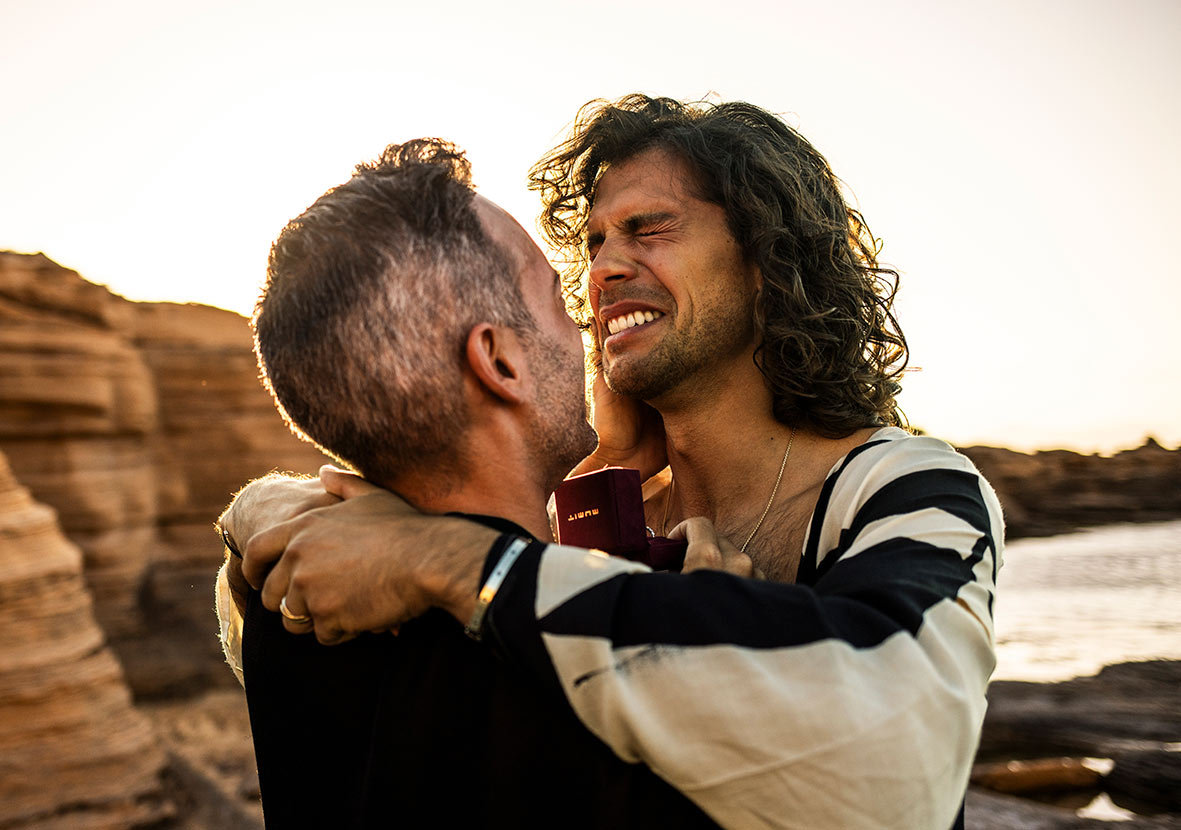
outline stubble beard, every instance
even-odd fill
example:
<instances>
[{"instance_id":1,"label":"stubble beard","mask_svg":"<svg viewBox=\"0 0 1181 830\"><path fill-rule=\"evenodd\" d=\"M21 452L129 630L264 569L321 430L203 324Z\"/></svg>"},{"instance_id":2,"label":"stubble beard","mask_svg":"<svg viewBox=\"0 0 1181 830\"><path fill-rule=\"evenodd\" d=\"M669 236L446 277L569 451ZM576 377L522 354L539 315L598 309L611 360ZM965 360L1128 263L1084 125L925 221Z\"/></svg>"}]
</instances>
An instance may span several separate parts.
<instances>
[{"instance_id":1,"label":"stubble beard","mask_svg":"<svg viewBox=\"0 0 1181 830\"><path fill-rule=\"evenodd\" d=\"M545 470L558 482L580 461L597 447L597 436L589 422L586 404L583 355L547 347L539 342L528 345L529 359L539 384L535 403L536 417L532 429L531 442L535 453L534 462L538 469Z\"/></svg>"},{"instance_id":2,"label":"stubble beard","mask_svg":"<svg viewBox=\"0 0 1181 830\"><path fill-rule=\"evenodd\" d=\"M716 308L706 317L695 321L687 331L675 328L676 317L669 319L671 330L646 354L625 354L614 360L604 359L604 376L609 388L618 394L652 403L667 395L688 379L724 359L741 353L749 346L754 332L753 317L746 303L730 303L724 308Z\"/></svg>"}]
</instances>

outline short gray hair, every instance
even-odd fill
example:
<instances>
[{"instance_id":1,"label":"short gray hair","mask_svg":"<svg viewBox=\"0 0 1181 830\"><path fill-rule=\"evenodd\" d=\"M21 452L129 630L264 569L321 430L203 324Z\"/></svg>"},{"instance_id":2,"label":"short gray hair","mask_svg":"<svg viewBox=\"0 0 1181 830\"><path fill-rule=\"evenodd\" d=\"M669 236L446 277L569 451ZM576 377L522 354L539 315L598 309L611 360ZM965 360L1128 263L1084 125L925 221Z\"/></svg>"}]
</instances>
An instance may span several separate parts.
<instances>
[{"instance_id":1,"label":"short gray hair","mask_svg":"<svg viewBox=\"0 0 1181 830\"><path fill-rule=\"evenodd\" d=\"M458 472L464 462L464 432L470 419L463 398L460 362L469 330L480 321L509 326L529 336L533 328L510 257L488 237L475 209L469 162L455 145L438 139L420 139L388 147L375 162L359 165L349 181L328 191L283 230L271 249L266 285L253 316L255 346L263 378L293 431L376 482L384 483L405 472L429 468L441 475Z\"/></svg>"}]
</instances>

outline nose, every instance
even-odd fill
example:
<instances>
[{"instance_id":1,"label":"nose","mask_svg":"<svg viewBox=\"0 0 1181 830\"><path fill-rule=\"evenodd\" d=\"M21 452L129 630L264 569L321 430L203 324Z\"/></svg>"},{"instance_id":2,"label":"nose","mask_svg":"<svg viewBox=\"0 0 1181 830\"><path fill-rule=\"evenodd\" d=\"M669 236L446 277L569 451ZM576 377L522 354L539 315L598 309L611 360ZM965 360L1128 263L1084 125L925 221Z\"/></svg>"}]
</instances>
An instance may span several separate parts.
<instances>
[{"instance_id":1,"label":"nose","mask_svg":"<svg viewBox=\"0 0 1181 830\"><path fill-rule=\"evenodd\" d=\"M623 245L612 239L606 239L598 248L590 264L589 277L592 289L605 290L612 285L635 278L637 271L635 262L627 253Z\"/></svg>"}]
</instances>

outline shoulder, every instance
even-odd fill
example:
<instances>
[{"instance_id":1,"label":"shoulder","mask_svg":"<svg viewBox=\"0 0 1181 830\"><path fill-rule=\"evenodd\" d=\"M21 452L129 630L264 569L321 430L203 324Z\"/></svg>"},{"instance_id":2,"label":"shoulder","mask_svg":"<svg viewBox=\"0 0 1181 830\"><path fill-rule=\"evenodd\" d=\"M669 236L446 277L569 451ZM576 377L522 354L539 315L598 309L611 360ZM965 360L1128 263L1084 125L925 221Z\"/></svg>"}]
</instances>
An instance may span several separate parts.
<instances>
[{"instance_id":1,"label":"shoulder","mask_svg":"<svg viewBox=\"0 0 1181 830\"><path fill-rule=\"evenodd\" d=\"M835 464L828 474L814 514L810 535L829 535L890 516L938 511L963 517L980 530L995 538L1003 536L1003 521L1000 503L991 487L970 460L945 441L928 436L916 436L894 426L879 430Z\"/></svg>"},{"instance_id":2,"label":"shoulder","mask_svg":"<svg viewBox=\"0 0 1181 830\"><path fill-rule=\"evenodd\" d=\"M832 467L826 479L826 485L839 492L855 491L866 495L897 480L912 476L922 479L925 472L952 471L969 476L988 486L970 459L943 440L925 435L914 435L896 427L885 427L875 432L861 445L852 450Z\"/></svg>"}]
</instances>

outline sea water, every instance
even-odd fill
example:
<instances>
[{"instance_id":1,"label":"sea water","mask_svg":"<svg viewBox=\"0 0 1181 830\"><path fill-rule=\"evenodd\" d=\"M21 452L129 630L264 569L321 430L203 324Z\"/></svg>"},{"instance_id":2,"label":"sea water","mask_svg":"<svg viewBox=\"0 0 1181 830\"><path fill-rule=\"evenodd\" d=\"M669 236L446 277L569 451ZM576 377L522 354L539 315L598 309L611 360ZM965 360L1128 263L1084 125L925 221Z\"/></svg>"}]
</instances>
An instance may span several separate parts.
<instances>
[{"instance_id":1,"label":"sea water","mask_svg":"<svg viewBox=\"0 0 1181 830\"><path fill-rule=\"evenodd\" d=\"M1156 658L1181 659L1181 520L1160 523L1111 525L1053 537L1016 540L1006 546L995 611L998 663L993 679L1052 681L1093 674L1107 664Z\"/></svg>"}]
</instances>

